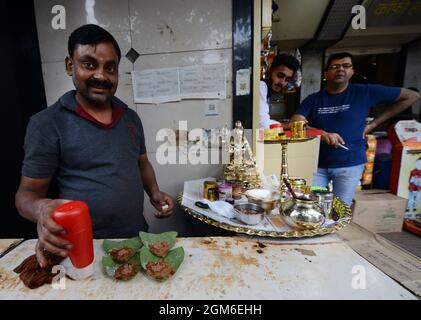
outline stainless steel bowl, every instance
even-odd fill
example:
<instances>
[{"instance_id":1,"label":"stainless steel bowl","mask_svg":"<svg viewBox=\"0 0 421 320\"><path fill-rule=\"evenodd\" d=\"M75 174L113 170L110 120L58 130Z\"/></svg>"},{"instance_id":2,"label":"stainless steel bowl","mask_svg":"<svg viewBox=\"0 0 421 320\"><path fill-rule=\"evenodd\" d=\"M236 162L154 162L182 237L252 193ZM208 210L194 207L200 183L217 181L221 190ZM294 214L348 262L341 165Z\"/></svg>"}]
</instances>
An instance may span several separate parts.
<instances>
[{"instance_id":1,"label":"stainless steel bowl","mask_svg":"<svg viewBox=\"0 0 421 320\"><path fill-rule=\"evenodd\" d=\"M247 225L256 225L260 223L263 219L265 210L260 206L256 204L252 203L245 203L247 204L242 204L234 205L234 210L236 219Z\"/></svg>"},{"instance_id":2,"label":"stainless steel bowl","mask_svg":"<svg viewBox=\"0 0 421 320\"><path fill-rule=\"evenodd\" d=\"M265 211L266 214L270 214L273 209L277 207L280 202L281 198L281 197L279 193L274 193L270 194L270 197L266 198L257 197L253 192L255 190L259 190L257 189L252 189L254 190L249 190L245 192L245 194L249 202L249 203L253 203L258 205L262 207Z\"/></svg>"}]
</instances>

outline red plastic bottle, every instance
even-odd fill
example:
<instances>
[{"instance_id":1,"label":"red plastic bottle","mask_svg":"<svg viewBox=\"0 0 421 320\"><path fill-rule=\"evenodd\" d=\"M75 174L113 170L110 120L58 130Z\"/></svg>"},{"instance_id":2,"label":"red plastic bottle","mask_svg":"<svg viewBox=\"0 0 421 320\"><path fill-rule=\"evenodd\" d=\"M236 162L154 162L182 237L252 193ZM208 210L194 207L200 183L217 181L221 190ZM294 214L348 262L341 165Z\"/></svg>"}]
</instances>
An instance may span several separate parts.
<instances>
[{"instance_id":1,"label":"red plastic bottle","mask_svg":"<svg viewBox=\"0 0 421 320\"><path fill-rule=\"evenodd\" d=\"M92 225L87 204L82 201L70 201L56 208L52 215L53 220L64 228L67 233L63 238L69 241L73 244L73 248L69 254L70 259L74 267L78 269L85 269L83 273L88 277L93 271L93 267L94 255L93 244Z\"/></svg>"}]
</instances>

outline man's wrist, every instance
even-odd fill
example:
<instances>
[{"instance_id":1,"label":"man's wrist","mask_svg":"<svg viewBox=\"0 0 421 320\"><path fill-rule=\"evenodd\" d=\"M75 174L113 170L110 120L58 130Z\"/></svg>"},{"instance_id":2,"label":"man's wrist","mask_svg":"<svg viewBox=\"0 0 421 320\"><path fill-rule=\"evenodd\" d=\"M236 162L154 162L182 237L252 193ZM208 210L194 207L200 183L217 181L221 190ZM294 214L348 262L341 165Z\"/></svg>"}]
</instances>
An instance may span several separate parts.
<instances>
[{"instance_id":1,"label":"man's wrist","mask_svg":"<svg viewBox=\"0 0 421 320\"><path fill-rule=\"evenodd\" d=\"M151 188L150 191L150 196L151 196L156 193L160 193L159 187L153 187L155 188Z\"/></svg>"},{"instance_id":2,"label":"man's wrist","mask_svg":"<svg viewBox=\"0 0 421 320\"><path fill-rule=\"evenodd\" d=\"M376 126L377 128L377 124L375 119L373 119L373 120L369 122L368 126L369 126L371 130L375 128Z\"/></svg>"},{"instance_id":3,"label":"man's wrist","mask_svg":"<svg viewBox=\"0 0 421 320\"><path fill-rule=\"evenodd\" d=\"M37 222L39 218L44 209L44 208L51 199L47 198L41 198L36 200L35 199L34 205L35 209L33 215L33 217Z\"/></svg>"}]
</instances>

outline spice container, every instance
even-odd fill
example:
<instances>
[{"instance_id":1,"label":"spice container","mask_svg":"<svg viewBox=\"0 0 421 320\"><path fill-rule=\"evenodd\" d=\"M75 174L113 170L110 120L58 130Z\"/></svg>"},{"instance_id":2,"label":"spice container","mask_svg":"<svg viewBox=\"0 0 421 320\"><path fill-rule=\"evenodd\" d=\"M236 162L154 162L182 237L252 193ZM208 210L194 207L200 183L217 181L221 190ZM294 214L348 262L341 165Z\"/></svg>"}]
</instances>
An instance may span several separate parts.
<instances>
[{"instance_id":1,"label":"spice container","mask_svg":"<svg viewBox=\"0 0 421 320\"><path fill-rule=\"evenodd\" d=\"M275 140L279 140L280 133L281 135L283 132L282 124L278 123L275 123L270 125L270 129L273 130L274 136L275 136Z\"/></svg>"},{"instance_id":2,"label":"spice container","mask_svg":"<svg viewBox=\"0 0 421 320\"><path fill-rule=\"evenodd\" d=\"M208 200L213 201L214 201L218 200L219 196L218 191L218 187L217 182L213 181L205 181L204 184L203 193L203 197Z\"/></svg>"},{"instance_id":3,"label":"spice container","mask_svg":"<svg viewBox=\"0 0 421 320\"><path fill-rule=\"evenodd\" d=\"M228 182L231 184L232 188L232 197L236 200L241 199L242 191L243 193L242 186L242 182L239 180L232 180Z\"/></svg>"},{"instance_id":4,"label":"spice container","mask_svg":"<svg viewBox=\"0 0 421 320\"><path fill-rule=\"evenodd\" d=\"M218 185L219 193L219 200L224 201L228 198L230 198L232 193L232 188L231 184L225 182Z\"/></svg>"}]
</instances>

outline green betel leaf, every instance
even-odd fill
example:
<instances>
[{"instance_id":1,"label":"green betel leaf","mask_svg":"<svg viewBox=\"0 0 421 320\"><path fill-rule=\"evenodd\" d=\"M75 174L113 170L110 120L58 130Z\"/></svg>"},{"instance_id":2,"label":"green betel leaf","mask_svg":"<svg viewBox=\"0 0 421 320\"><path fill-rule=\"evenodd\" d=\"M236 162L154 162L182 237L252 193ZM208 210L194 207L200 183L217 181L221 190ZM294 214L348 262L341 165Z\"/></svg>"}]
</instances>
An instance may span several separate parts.
<instances>
[{"instance_id":1,"label":"green betel leaf","mask_svg":"<svg viewBox=\"0 0 421 320\"><path fill-rule=\"evenodd\" d=\"M139 234L140 238L143 243L143 245L147 247L149 250L149 246L152 245L157 242L165 242L169 244L169 248L172 248L176 242L177 232L175 231L166 232L159 234L155 234L143 232L141 231Z\"/></svg>"},{"instance_id":2,"label":"green betel leaf","mask_svg":"<svg viewBox=\"0 0 421 320\"><path fill-rule=\"evenodd\" d=\"M121 264L116 263L110 256L103 256L102 259L102 264L104 272L108 276L113 278L116 271L120 265Z\"/></svg>"},{"instance_id":3,"label":"green betel leaf","mask_svg":"<svg viewBox=\"0 0 421 320\"><path fill-rule=\"evenodd\" d=\"M184 259L184 249L181 247L179 247L170 251L165 258L160 258L156 256L151 252L150 252L145 245L140 251L141 267L145 270L146 274L155 280L161 282L165 281L175 273L178 269ZM163 262L167 263L170 267L172 271L168 272L164 275L162 273L159 275L148 270L148 265L150 262L155 263L159 263Z\"/></svg>"},{"instance_id":4,"label":"green betel leaf","mask_svg":"<svg viewBox=\"0 0 421 320\"><path fill-rule=\"evenodd\" d=\"M133 257L130 258L129 263L136 263L140 265L141 263L140 256L140 252L136 253Z\"/></svg>"},{"instance_id":5,"label":"green betel leaf","mask_svg":"<svg viewBox=\"0 0 421 320\"><path fill-rule=\"evenodd\" d=\"M166 261L169 263L170 263L174 270L176 272L181 264L183 262L185 253L183 248L181 246L170 251L164 259Z\"/></svg>"},{"instance_id":6,"label":"green betel leaf","mask_svg":"<svg viewBox=\"0 0 421 320\"><path fill-rule=\"evenodd\" d=\"M151 252L149 250L146 246L143 246L140 251L140 259L141 265L143 269L146 269L146 265L150 262L158 262L162 260L161 258L157 257Z\"/></svg>"},{"instance_id":7,"label":"green betel leaf","mask_svg":"<svg viewBox=\"0 0 421 320\"><path fill-rule=\"evenodd\" d=\"M142 247L142 243L140 239L141 238L136 237L120 241L108 240L104 240L103 243L103 247L104 251L108 253L109 252L114 249L129 248L131 248L137 251Z\"/></svg>"}]
</instances>

